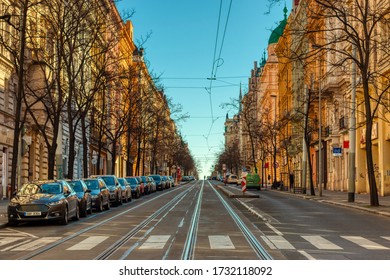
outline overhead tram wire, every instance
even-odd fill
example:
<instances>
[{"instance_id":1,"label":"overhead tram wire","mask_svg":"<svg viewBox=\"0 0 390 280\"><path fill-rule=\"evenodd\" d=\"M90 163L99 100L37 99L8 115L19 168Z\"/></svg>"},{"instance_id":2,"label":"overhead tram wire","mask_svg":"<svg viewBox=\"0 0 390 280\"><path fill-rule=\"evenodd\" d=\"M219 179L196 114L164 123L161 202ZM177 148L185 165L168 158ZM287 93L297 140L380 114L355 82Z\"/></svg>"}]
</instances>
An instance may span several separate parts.
<instances>
[{"instance_id":1,"label":"overhead tram wire","mask_svg":"<svg viewBox=\"0 0 390 280\"><path fill-rule=\"evenodd\" d=\"M216 59L216 52L217 50L219 33L221 16L222 6L222 0L220 2L220 6L218 20L216 38L215 42L213 59L212 68L211 74L209 80L210 80L210 84L208 89L206 88L207 93L208 92L209 96L209 100L211 115L211 123L210 128L208 133L205 137L208 146L208 138L211 132L213 126L216 120L213 116L212 92L212 86L213 80L216 80L216 75L218 68L224 63L220 64L219 64L222 59L223 62L223 59L221 58L224 41L226 34L227 26L229 21L232 3L233 0L230 1L228 12L225 24L224 31L220 48L218 56L218 59Z\"/></svg>"}]
</instances>

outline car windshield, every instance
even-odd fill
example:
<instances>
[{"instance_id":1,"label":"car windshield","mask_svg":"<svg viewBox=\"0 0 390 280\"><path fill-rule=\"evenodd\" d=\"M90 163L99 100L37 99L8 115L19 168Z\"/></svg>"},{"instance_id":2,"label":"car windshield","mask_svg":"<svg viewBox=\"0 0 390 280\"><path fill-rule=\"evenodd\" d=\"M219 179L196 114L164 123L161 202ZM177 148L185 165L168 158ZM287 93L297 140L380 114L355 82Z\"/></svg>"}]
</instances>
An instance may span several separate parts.
<instances>
[{"instance_id":1,"label":"car windshield","mask_svg":"<svg viewBox=\"0 0 390 280\"><path fill-rule=\"evenodd\" d=\"M86 180L84 181L87 186L87 188L91 190L95 190L99 189L99 185L98 180Z\"/></svg>"},{"instance_id":2,"label":"car windshield","mask_svg":"<svg viewBox=\"0 0 390 280\"><path fill-rule=\"evenodd\" d=\"M122 178L118 178L119 183L123 186L127 185L126 184L124 179Z\"/></svg>"},{"instance_id":3,"label":"car windshield","mask_svg":"<svg viewBox=\"0 0 390 280\"><path fill-rule=\"evenodd\" d=\"M155 176L151 176L154 180L159 181L161 180L161 177L156 175Z\"/></svg>"},{"instance_id":4,"label":"car windshield","mask_svg":"<svg viewBox=\"0 0 390 280\"><path fill-rule=\"evenodd\" d=\"M111 186L115 185L115 182L114 177L102 177L102 178L105 182L106 184Z\"/></svg>"},{"instance_id":5,"label":"car windshield","mask_svg":"<svg viewBox=\"0 0 390 280\"><path fill-rule=\"evenodd\" d=\"M85 191L83 189L82 183L79 181L73 181L69 182L69 183L76 193L77 192L81 192Z\"/></svg>"},{"instance_id":6,"label":"car windshield","mask_svg":"<svg viewBox=\"0 0 390 280\"><path fill-rule=\"evenodd\" d=\"M147 182L146 177L142 176L141 177L142 180L145 184Z\"/></svg>"},{"instance_id":7,"label":"car windshield","mask_svg":"<svg viewBox=\"0 0 390 280\"><path fill-rule=\"evenodd\" d=\"M62 193L62 188L61 184L57 183L48 183L40 185L41 193L54 194L58 194Z\"/></svg>"},{"instance_id":8,"label":"car windshield","mask_svg":"<svg viewBox=\"0 0 390 280\"><path fill-rule=\"evenodd\" d=\"M129 182L131 184L136 184L139 182L135 179L137 178L126 178L127 182Z\"/></svg>"}]
</instances>

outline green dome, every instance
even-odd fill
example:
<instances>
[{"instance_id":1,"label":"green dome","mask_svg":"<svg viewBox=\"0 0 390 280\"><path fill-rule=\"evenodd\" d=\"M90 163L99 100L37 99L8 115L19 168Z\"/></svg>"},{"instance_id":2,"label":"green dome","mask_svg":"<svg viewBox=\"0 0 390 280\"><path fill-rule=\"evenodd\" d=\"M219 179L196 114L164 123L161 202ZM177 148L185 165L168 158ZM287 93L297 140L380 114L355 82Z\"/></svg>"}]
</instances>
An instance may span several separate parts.
<instances>
[{"instance_id":1,"label":"green dome","mask_svg":"<svg viewBox=\"0 0 390 280\"><path fill-rule=\"evenodd\" d=\"M272 32L268 42L268 45L277 43L279 39L283 34L285 27L287 23L287 9L288 8L284 7L284 18L280 23Z\"/></svg>"}]
</instances>

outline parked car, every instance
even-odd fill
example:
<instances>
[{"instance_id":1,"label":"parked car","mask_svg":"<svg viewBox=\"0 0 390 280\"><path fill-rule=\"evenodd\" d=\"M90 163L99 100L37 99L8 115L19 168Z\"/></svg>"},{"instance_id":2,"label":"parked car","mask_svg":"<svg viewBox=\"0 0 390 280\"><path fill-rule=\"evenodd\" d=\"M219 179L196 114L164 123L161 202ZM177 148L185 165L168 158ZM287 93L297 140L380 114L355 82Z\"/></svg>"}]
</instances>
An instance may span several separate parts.
<instances>
[{"instance_id":1,"label":"parked car","mask_svg":"<svg viewBox=\"0 0 390 280\"><path fill-rule=\"evenodd\" d=\"M144 195L145 193L145 186L140 176L135 176L135 177L140 185L140 189L141 195Z\"/></svg>"},{"instance_id":2,"label":"parked car","mask_svg":"<svg viewBox=\"0 0 390 280\"><path fill-rule=\"evenodd\" d=\"M80 216L82 217L86 217L88 213L89 214L92 214L92 203L91 190L89 190L83 180L79 179L69 181L68 182L76 193L79 200L79 204Z\"/></svg>"},{"instance_id":3,"label":"parked car","mask_svg":"<svg viewBox=\"0 0 390 280\"><path fill-rule=\"evenodd\" d=\"M118 182L119 182L122 189L122 200L125 204L126 203L132 200L132 194L130 184L123 178L118 178Z\"/></svg>"},{"instance_id":4,"label":"parked car","mask_svg":"<svg viewBox=\"0 0 390 280\"><path fill-rule=\"evenodd\" d=\"M110 208L110 193L105 183L102 179L98 178L88 178L83 180L89 190L91 190L92 206L92 208L98 211L98 212L102 212L103 208L107 210L111 209Z\"/></svg>"},{"instance_id":5,"label":"parked car","mask_svg":"<svg viewBox=\"0 0 390 280\"><path fill-rule=\"evenodd\" d=\"M229 174L227 177L226 182L229 184L237 184L237 179L238 181L237 175L233 174Z\"/></svg>"},{"instance_id":6,"label":"parked car","mask_svg":"<svg viewBox=\"0 0 390 280\"><path fill-rule=\"evenodd\" d=\"M141 179L144 186L144 194L149 194L151 193L150 188L150 184L146 176L140 176Z\"/></svg>"},{"instance_id":7,"label":"parked car","mask_svg":"<svg viewBox=\"0 0 390 280\"><path fill-rule=\"evenodd\" d=\"M167 176L161 176L163 181L165 182L165 189L169 189L171 186L170 181L169 181Z\"/></svg>"},{"instance_id":8,"label":"parked car","mask_svg":"<svg viewBox=\"0 0 390 280\"><path fill-rule=\"evenodd\" d=\"M154 192L156 192L156 183L154 179L150 176L147 176L147 178L149 182L152 194Z\"/></svg>"},{"instance_id":9,"label":"parked car","mask_svg":"<svg viewBox=\"0 0 390 280\"><path fill-rule=\"evenodd\" d=\"M163 181L162 176L161 176L157 174L152 174L154 175L150 175L154 180L156 184L156 190L160 190L161 191L165 189L165 181Z\"/></svg>"},{"instance_id":10,"label":"parked car","mask_svg":"<svg viewBox=\"0 0 390 280\"><path fill-rule=\"evenodd\" d=\"M137 199L141 197L140 185L138 181L135 177L131 176L132 177L125 177L125 179L129 184L131 188L132 197Z\"/></svg>"},{"instance_id":11,"label":"parked car","mask_svg":"<svg viewBox=\"0 0 390 280\"><path fill-rule=\"evenodd\" d=\"M175 181L173 177L172 176L168 176L169 182L170 180L171 187L175 187Z\"/></svg>"},{"instance_id":12,"label":"parked car","mask_svg":"<svg viewBox=\"0 0 390 280\"><path fill-rule=\"evenodd\" d=\"M107 188L109 189L110 195L110 203L116 206L122 205L122 193L121 195L122 189L117 178L115 175L93 175L92 178L99 178L103 179L106 184Z\"/></svg>"},{"instance_id":13,"label":"parked car","mask_svg":"<svg viewBox=\"0 0 390 280\"><path fill-rule=\"evenodd\" d=\"M47 181L38 181L25 184L22 187L10 201L7 211L9 225L15 225L20 222L41 221L55 220L61 222L61 224L68 224L69 218L73 218L75 220L79 220L79 201L75 191L72 188L65 180L51 180Z\"/></svg>"}]
</instances>

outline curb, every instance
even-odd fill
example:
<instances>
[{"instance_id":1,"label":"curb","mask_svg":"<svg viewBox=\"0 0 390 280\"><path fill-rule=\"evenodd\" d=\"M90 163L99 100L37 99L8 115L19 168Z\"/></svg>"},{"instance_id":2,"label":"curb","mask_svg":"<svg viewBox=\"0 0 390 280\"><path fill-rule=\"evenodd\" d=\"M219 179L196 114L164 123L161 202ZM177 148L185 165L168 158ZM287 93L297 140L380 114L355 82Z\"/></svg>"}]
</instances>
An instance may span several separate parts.
<instances>
[{"instance_id":1,"label":"curb","mask_svg":"<svg viewBox=\"0 0 390 280\"><path fill-rule=\"evenodd\" d=\"M216 188L221 191L230 198L257 198L261 197L259 195L247 194L246 195L240 194L236 194L224 188L223 186L217 185Z\"/></svg>"}]
</instances>

